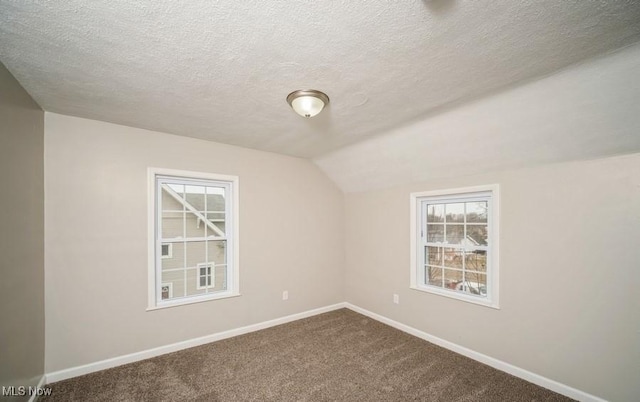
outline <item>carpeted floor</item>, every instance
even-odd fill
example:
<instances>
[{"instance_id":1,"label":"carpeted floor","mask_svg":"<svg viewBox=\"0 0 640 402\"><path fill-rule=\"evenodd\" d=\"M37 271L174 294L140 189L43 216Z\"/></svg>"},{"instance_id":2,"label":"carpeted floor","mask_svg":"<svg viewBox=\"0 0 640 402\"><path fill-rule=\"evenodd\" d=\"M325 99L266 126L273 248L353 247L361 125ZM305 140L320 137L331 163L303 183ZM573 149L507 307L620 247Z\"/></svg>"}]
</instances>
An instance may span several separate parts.
<instances>
[{"instance_id":1,"label":"carpeted floor","mask_svg":"<svg viewBox=\"0 0 640 402\"><path fill-rule=\"evenodd\" d=\"M52 394L39 401L346 401L566 401L570 399L402 332L347 309L341 309L268 329L51 384Z\"/></svg>"}]
</instances>

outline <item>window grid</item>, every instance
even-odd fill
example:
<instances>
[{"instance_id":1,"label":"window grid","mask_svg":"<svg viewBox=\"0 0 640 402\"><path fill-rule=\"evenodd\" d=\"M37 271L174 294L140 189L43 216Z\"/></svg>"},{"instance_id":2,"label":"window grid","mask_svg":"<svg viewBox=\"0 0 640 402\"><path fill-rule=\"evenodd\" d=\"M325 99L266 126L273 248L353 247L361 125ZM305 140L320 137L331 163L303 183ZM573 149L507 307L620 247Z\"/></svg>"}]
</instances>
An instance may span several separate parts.
<instances>
[{"instance_id":1,"label":"window grid","mask_svg":"<svg viewBox=\"0 0 640 402\"><path fill-rule=\"evenodd\" d=\"M497 225L498 219L499 189L496 185L416 193L411 193L413 239L411 243L412 255L411 274L411 288L454 298L491 307L498 308Z\"/></svg>"},{"instance_id":2,"label":"window grid","mask_svg":"<svg viewBox=\"0 0 640 402\"><path fill-rule=\"evenodd\" d=\"M489 204L490 197L477 197L479 198L458 200L454 199L429 202L425 200L423 211L423 224L422 235L425 253L423 283L427 286L436 286L431 282L430 268L438 268L442 273L440 277L440 288L449 289L449 285L446 281L446 273L451 272L461 272L461 291L471 294L471 277L466 274L475 274L477 292L474 296L486 296L486 292L482 292L482 284L487 287L487 272L467 268L467 256L480 250L485 252L489 247L471 246L467 244L468 235L467 226L488 227L490 217L486 216L486 222L468 222L468 205L472 202ZM449 237L447 231L449 226L462 227L462 244L452 244L448 242ZM455 250L453 253L460 258L461 267L456 267L445 265L445 249ZM462 223L456 220L450 221L449 207L457 204L462 204ZM434 227L442 226L443 241L429 241L429 226ZM443 213L441 222L430 220L429 207L442 206ZM438 249L438 254L443 256L438 259L442 264L434 264L425 257L429 254L429 247ZM480 281L481 275L484 275L484 281Z\"/></svg>"},{"instance_id":3,"label":"window grid","mask_svg":"<svg viewBox=\"0 0 640 402\"><path fill-rule=\"evenodd\" d=\"M168 269L160 267L158 275L161 282L163 273L182 271L182 284L183 292L181 297L188 298L193 296L189 291L189 270L196 269L196 290L203 290L207 293L212 290L212 286L200 286L198 281L199 273L196 267L190 267L188 263L189 253L189 244L196 244L200 242L204 242L205 262L209 262L209 242L213 237L215 240L226 241L227 237L213 234L209 235L209 225L204 224L204 236L189 236L187 229L188 218L192 213L199 219L205 220L212 211L208 211L208 197L210 188L214 187L223 189L224 193L228 193L228 186L213 182L187 179L181 179L158 177L158 200L161 204L159 209L161 213L158 220L158 237L157 242L161 244L166 243L172 244L177 243L182 244L183 250L183 263L181 268ZM178 238L167 238L163 237L162 219L167 212L180 212L182 216L182 235ZM189 210L187 207L187 189L189 186L194 187L203 187L203 192L204 208L198 216L198 210ZM164 209L162 199L163 190L175 192L185 200L181 210L171 209ZM223 215L221 221L226 222L226 211L221 211L217 210L212 212ZM171 184L180 186L182 191L178 193L170 187ZM217 265L226 267L226 263Z\"/></svg>"},{"instance_id":4,"label":"window grid","mask_svg":"<svg viewBox=\"0 0 640 402\"><path fill-rule=\"evenodd\" d=\"M149 188L154 194L152 207L154 225L150 227L150 233L154 233L153 240L150 244L154 256L150 263L149 283L155 284L150 289L148 310L238 295L237 266L233 264L237 259L237 233L234 227L237 216L237 177L149 168L149 177L154 186ZM210 266L205 286L199 287L199 267L203 264ZM167 298L166 288L168 282L173 289L173 297ZM167 248L173 249L172 261L166 261ZM178 219L182 222L169 223L169 228L165 230L163 222ZM216 282L216 272L221 280ZM213 196L213 205L209 200ZM190 174L184 176L180 173Z\"/></svg>"}]
</instances>

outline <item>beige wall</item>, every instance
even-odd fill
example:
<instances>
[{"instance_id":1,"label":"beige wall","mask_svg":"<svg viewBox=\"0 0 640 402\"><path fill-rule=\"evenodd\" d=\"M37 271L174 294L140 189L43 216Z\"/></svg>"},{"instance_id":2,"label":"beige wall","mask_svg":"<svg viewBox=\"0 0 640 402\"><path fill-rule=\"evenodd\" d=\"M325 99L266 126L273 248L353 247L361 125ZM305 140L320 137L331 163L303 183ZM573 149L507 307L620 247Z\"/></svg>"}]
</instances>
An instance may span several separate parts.
<instances>
[{"instance_id":1,"label":"beige wall","mask_svg":"<svg viewBox=\"0 0 640 402\"><path fill-rule=\"evenodd\" d=\"M43 151L44 113L4 66L0 63L0 165L2 189L0 202L0 385L12 385L35 386L43 375L44 365L44 190Z\"/></svg>"},{"instance_id":2,"label":"beige wall","mask_svg":"<svg viewBox=\"0 0 640 402\"><path fill-rule=\"evenodd\" d=\"M603 398L618 401L637 400L640 390L640 266L640 153L629 156L564 164L406 185L402 187L346 195L346 283L345 292L347 301L436 336ZM409 192L498 183L501 187L500 280L500 311L485 307L409 289ZM400 305L392 304L392 293L400 294Z\"/></svg>"},{"instance_id":3,"label":"beige wall","mask_svg":"<svg viewBox=\"0 0 640 402\"><path fill-rule=\"evenodd\" d=\"M46 256L46 371L51 372L264 321L344 301L343 194L316 166L306 160L78 118L45 113ZM240 176L240 291L243 296L147 312L147 169L151 166ZM282 290L289 290L289 301L281 301Z\"/></svg>"}]
</instances>

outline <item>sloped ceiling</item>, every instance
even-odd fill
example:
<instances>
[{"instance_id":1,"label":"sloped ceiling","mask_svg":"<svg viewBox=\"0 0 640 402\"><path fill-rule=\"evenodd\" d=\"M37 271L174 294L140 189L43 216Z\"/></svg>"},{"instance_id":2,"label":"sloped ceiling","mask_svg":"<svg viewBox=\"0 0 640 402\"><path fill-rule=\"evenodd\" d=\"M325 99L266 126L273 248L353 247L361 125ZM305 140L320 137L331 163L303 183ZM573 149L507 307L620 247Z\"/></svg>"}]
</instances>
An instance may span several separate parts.
<instances>
[{"instance_id":1,"label":"sloped ceiling","mask_svg":"<svg viewBox=\"0 0 640 402\"><path fill-rule=\"evenodd\" d=\"M0 59L45 110L302 157L323 157L344 147L411 124L487 94L550 74L566 66L640 41L640 1L483 0L363 1L245 1L101 0L14 1L0 0ZM293 89L321 89L332 99L328 110L310 121L293 114L284 99ZM533 141L528 147L545 147L549 144Z\"/></svg>"},{"instance_id":2,"label":"sloped ceiling","mask_svg":"<svg viewBox=\"0 0 640 402\"><path fill-rule=\"evenodd\" d=\"M355 192L452 177L456 177L543 164L595 158L640 152L640 43L601 58L590 61L555 74L446 111L371 139L343 148L316 158L315 162L346 192Z\"/></svg>"}]
</instances>

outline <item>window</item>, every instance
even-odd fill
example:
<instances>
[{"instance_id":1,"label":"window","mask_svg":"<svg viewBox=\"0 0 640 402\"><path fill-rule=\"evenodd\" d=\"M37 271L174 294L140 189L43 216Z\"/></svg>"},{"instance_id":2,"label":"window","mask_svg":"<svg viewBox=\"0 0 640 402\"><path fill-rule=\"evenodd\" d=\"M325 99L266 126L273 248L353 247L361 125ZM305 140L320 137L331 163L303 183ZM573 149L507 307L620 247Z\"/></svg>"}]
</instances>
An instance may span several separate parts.
<instances>
[{"instance_id":1,"label":"window","mask_svg":"<svg viewBox=\"0 0 640 402\"><path fill-rule=\"evenodd\" d=\"M172 244L170 243L166 244L162 244L161 247L161 257L164 258L172 258Z\"/></svg>"},{"instance_id":2,"label":"window","mask_svg":"<svg viewBox=\"0 0 640 402\"><path fill-rule=\"evenodd\" d=\"M163 300L172 298L172 293L173 295L172 288L172 283L163 283L161 286L161 297Z\"/></svg>"},{"instance_id":3,"label":"window","mask_svg":"<svg viewBox=\"0 0 640 402\"><path fill-rule=\"evenodd\" d=\"M149 309L154 309L239 295L238 284L238 232L237 228L238 198L238 179L234 176L229 176L149 168L149 262Z\"/></svg>"},{"instance_id":4,"label":"window","mask_svg":"<svg viewBox=\"0 0 640 402\"><path fill-rule=\"evenodd\" d=\"M200 289L204 289L209 288L216 285L213 283L212 270L213 264L211 263L208 264L202 263L197 265L198 269L197 288Z\"/></svg>"},{"instance_id":5,"label":"window","mask_svg":"<svg viewBox=\"0 0 640 402\"><path fill-rule=\"evenodd\" d=\"M411 194L411 288L488 306L498 308L498 229L499 189L498 185L491 185Z\"/></svg>"}]
</instances>

